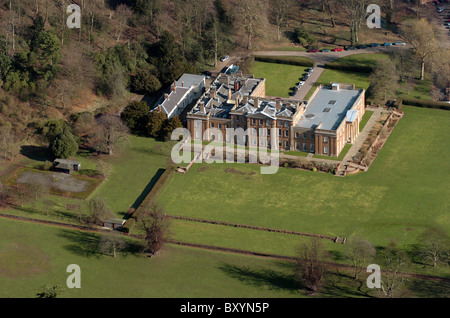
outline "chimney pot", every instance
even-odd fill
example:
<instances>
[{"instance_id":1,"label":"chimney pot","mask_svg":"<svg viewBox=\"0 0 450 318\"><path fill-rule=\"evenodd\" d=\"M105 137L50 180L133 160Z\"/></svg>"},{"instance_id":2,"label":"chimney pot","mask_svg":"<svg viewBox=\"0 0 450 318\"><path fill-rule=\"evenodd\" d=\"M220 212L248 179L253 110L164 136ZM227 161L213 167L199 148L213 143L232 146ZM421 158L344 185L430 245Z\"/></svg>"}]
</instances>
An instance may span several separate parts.
<instances>
[{"instance_id":1,"label":"chimney pot","mask_svg":"<svg viewBox=\"0 0 450 318\"><path fill-rule=\"evenodd\" d=\"M276 110L279 111L281 110L282 102L279 100L277 100L276 105Z\"/></svg>"}]
</instances>

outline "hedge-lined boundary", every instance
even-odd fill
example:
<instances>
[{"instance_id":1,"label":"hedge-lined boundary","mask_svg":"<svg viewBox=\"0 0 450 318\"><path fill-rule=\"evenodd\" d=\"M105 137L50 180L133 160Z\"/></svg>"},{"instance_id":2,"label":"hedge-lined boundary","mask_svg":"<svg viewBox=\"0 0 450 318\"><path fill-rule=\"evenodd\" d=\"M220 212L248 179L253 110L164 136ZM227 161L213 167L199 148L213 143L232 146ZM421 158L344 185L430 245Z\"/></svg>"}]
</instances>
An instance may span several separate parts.
<instances>
[{"instance_id":1,"label":"hedge-lined boundary","mask_svg":"<svg viewBox=\"0 0 450 318\"><path fill-rule=\"evenodd\" d=\"M397 100L394 105L397 109L401 110L401 106L403 105L420 107L437 109L450 110L450 104L441 102L427 100L423 100L411 98L403 98L398 100Z\"/></svg>"},{"instance_id":2,"label":"hedge-lined boundary","mask_svg":"<svg viewBox=\"0 0 450 318\"><path fill-rule=\"evenodd\" d=\"M136 210L130 209L127 215L129 217L122 227L122 230L127 233L129 233L133 230L137 220L142 212L153 203L158 196L161 192L165 185L168 183L175 171L175 167L173 165L169 165L163 173L142 202Z\"/></svg>"},{"instance_id":3,"label":"hedge-lined boundary","mask_svg":"<svg viewBox=\"0 0 450 318\"><path fill-rule=\"evenodd\" d=\"M254 56L254 60L257 61L270 63L281 64L293 65L300 66L313 67L317 64L313 61L310 61L297 59L292 57L287 57L279 56L281 57L261 56Z\"/></svg>"},{"instance_id":4,"label":"hedge-lined boundary","mask_svg":"<svg viewBox=\"0 0 450 318\"><path fill-rule=\"evenodd\" d=\"M329 69L340 70L348 72L354 72L369 73L373 72L373 67L367 66L358 66L352 65L345 63L336 62L333 62L329 63L325 63L324 66L325 69Z\"/></svg>"},{"instance_id":5,"label":"hedge-lined boundary","mask_svg":"<svg viewBox=\"0 0 450 318\"><path fill-rule=\"evenodd\" d=\"M233 227L249 229L272 232L302 236L316 237L317 238L330 240L334 242L337 238L333 236L322 235L307 233L292 231L277 229L268 228L255 226L232 223L220 221L216 221L204 219L180 216L168 215L169 218L174 219L193 222L206 223L216 225L228 226Z\"/></svg>"},{"instance_id":6,"label":"hedge-lined boundary","mask_svg":"<svg viewBox=\"0 0 450 318\"><path fill-rule=\"evenodd\" d=\"M288 256L272 254L265 253L245 250L236 249L214 246L192 243L182 242L178 241L168 240L167 243L194 248L198 248L203 249L228 253L238 254L266 258L282 260L294 262L304 262L305 260L292 256ZM440 282L450 282L450 278L443 277L430 275L410 273L403 273L408 277L428 280ZM320 262L324 265L329 268L333 268L347 270L352 270L355 268L351 265L329 262ZM366 270L366 268L362 268L362 270Z\"/></svg>"},{"instance_id":7,"label":"hedge-lined boundary","mask_svg":"<svg viewBox=\"0 0 450 318\"><path fill-rule=\"evenodd\" d=\"M255 256L259 257L294 261L302 261L301 259L291 256L287 256L250 251L214 246L170 240L166 240L167 243L176 245L224 252L245 255ZM44 224L61 227L88 232L105 233L110 233L114 230L109 230L98 228L93 228L65 223L36 219L18 216L0 213L0 217L11 219L24 221L41 224ZM450 282L450 278L430 275L410 273L405 273L406 276L421 279L436 281ZM330 267L348 269L354 269L351 265L327 262L322 262ZM130 234L121 234L134 239L142 239L142 236Z\"/></svg>"}]
</instances>

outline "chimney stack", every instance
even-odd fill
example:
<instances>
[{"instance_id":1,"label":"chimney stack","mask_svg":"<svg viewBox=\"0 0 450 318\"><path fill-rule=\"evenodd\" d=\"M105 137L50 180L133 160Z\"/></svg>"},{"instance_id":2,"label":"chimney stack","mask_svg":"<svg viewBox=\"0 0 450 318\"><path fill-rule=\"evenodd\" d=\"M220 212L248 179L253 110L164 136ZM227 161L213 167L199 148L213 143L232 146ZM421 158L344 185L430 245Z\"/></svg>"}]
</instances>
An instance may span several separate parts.
<instances>
[{"instance_id":1,"label":"chimney stack","mask_svg":"<svg viewBox=\"0 0 450 318\"><path fill-rule=\"evenodd\" d=\"M235 81L234 86L234 91L236 92L240 90L240 81Z\"/></svg>"},{"instance_id":2,"label":"chimney stack","mask_svg":"<svg viewBox=\"0 0 450 318\"><path fill-rule=\"evenodd\" d=\"M160 105L158 105L157 110L159 113L162 111L162 106Z\"/></svg>"},{"instance_id":3,"label":"chimney stack","mask_svg":"<svg viewBox=\"0 0 450 318\"><path fill-rule=\"evenodd\" d=\"M228 100L231 100L232 94L231 88L229 88L228 91L228 97L227 95Z\"/></svg>"},{"instance_id":4,"label":"chimney stack","mask_svg":"<svg viewBox=\"0 0 450 318\"><path fill-rule=\"evenodd\" d=\"M175 80L171 87L171 91L174 92L176 92L176 82Z\"/></svg>"},{"instance_id":5,"label":"chimney stack","mask_svg":"<svg viewBox=\"0 0 450 318\"><path fill-rule=\"evenodd\" d=\"M204 113L205 113L205 107L204 102L201 102L200 105L200 111Z\"/></svg>"},{"instance_id":6,"label":"chimney stack","mask_svg":"<svg viewBox=\"0 0 450 318\"><path fill-rule=\"evenodd\" d=\"M248 99L249 99L248 95L244 95L243 99L243 103L246 104L248 103Z\"/></svg>"},{"instance_id":7,"label":"chimney stack","mask_svg":"<svg viewBox=\"0 0 450 318\"><path fill-rule=\"evenodd\" d=\"M279 111L281 110L282 103L281 100L277 100L276 103L276 110Z\"/></svg>"},{"instance_id":8,"label":"chimney stack","mask_svg":"<svg viewBox=\"0 0 450 318\"><path fill-rule=\"evenodd\" d=\"M254 107L258 108L259 106L259 98L258 97L254 99Z\"/></svg>"},{"instance_id":9,"label":"chimney stack","mask_svg":"<svg viewBox=\"0 0 450 318\"><path fill-rule=\"evenodd\" d=\"M216 87L211 87L210 92L210 97L214 99L216 96Z\"/></svg>"},{"instance_id":10,"label":"chimney stack","mask_svg":"<svg viewBox=\"0 0 450 318\"><path fill-rule=\"evenodd\" d=\"M182 85L180 86L184 87L184 81L182 81Z\"/></svg>"},{"instance_id":11,"label":"chimney stack","mask_svg":"<svg viewBox=\"0 0 450 318\"><path fill-rule=\"evenodd\" d=\"M165 100L169 99L169 95L170 94L166 93L164 95Z\"/></svg>"}]
</instances>

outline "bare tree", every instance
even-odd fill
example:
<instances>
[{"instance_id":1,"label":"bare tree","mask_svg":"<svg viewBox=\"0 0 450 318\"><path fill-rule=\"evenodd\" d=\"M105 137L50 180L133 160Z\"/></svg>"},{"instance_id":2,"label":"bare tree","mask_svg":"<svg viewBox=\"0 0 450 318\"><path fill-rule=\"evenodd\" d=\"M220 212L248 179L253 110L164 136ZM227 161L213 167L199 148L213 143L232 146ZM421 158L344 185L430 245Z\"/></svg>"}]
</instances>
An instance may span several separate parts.
<instances>
[{"instance_id":1,"label":"bare tree","mask_svg":"<svg viewBox=\"0 0 450 318\"><path fill-rule=\"evenodd\" d=\"M433 27L427 20L423 18L417 21L413 21L404 24L406 25L401 29L402 36L411 44L414 51L417 57L421 64L421 71L420 80L424 80L425 65L429 60L439 49L438 42L435 36L436 33Z\"/></svg>"},{"instance_id":2,"label":"bare tree","mask_svg":"<svg viewBox=\"0 0 450 318\"><path fill-rule=\"evenodd\" d=\"M371 92L373 96L377 99L381 99L382 97L385 102L389 94L394 94L398 86L399 76L398 72L396 70L396 66L394 62L388 58L379 60L376 67L374 71L370 76L371 82Z\"/></svg>"},{"instance_id":3,"label":"bare tree","mask_svg":"<svg viewBox=\"0 0 450 318\"><path fill-rule=\"evenodd\" d=\"M260 34L262 26L264 25L263 18L266 16L264 11L265 9L265 2L258 0L240 0L236 5L236 21L241 24L243 32L244 32L247 38L247 48L249 51L252 47L252 42L254 38Z\"/></svg>"},{"instance_id":4,"label":"bare tree","mask_svg":"<svg viewBox=\"0 0 450 318\"><path fill-rule=\"evenodd\" d=\"M108 114L102 114L97 120L98 126L91 139L94 143L93 146L97 151L105 153L111 155L117 147L119 147L121 143L127 140L129 131L126 125L124 124L119 116Z\"/></svg>"},{"instance_id":5,"label":"bare tree","mask_svg":"<svg viewBox=\"0 0 450 318\"><path fill-rule=\"evenodd\" d=\"M88 211L87 222L91 224L102 225L104 221L108 218L113 216L113 214L111 210L107 207L104 201L98 198L93 198L87 202L87 209Z\"/></svg>"},{"instance_id":6,"label":"bare tree","mask_svg":"<svg viewBox=\"0 0 450 318\"><path fill-rule=\"evenodd\" d=\"M325 272L325 261L327 256L319 239L315 238L311 238L310 241L305 243L300 246L297 253L298 257L298 260L296 264L295 275L302 284L312 293L318 292L321 286Z\"/></svg>"},{"instance_id":7,"label":"bare tree","mask_svg":"<svg viewBox=\"0 0 450 318\"><path fill-rule=\"evenodd\" d=\"M329 16L333 29L336 25L335 16L335 12L337 4L336 0L322 0L323 10L324 11L326 11Z\"/></svg>"},{"instance_id":8,"label":"bare tree","mask_svg":"<svg viewBox=\"0 0 450 318\"><path fill-rule=\"evenodd\" d=\"M292 0L274 0L270 2L271 16L273 16L275 24L277 27L277 40L281 40L281 33L282 27L286 25L287 24L287 20L289 16L290 11L292 8L293 4Z\"/></svg>"},{"instance_id":9,"label":"bare tree","mask_svg":"<svg viewBox=\"0 0 450 318\"><path fill-rule=\"evenodd\" d=\"M105 234L101 236L99 243L100 251L107 254L111 254L112 252L113 257L116 258L118 252L123 251L126 247L126 243L124 239L120 236L121 235L116 233L113 233L109 234Z\"/></svg>"},{"instance_id":10,"label":"bare tree","mask_svg":"<svg viewBox=\"0 0 450 318\"><path fill-rule=\"evenodd\" d=\"M161 250L164 246L170 234L169 230L170 226L170 223L164 212L163 208L155 204L151 204L142 214L138 221L142 226L144 230L145 234L144 238L146 243L147 249L150 253L154 254Z\"/></svg>"},{"instance_id":11,"label":"bare tree","mask_svg":"<svg viewBox=\"0 0 450 318\"><path fill-rule=\"evenodd\" d=\"M431 262L433 265L433 267L436 267L438 263L444 261L448 258L449 254L449 250L450 242L449 238L443 231L436 229L426 229L420 238L420 246L419 251L421 256L425 262Z\"/></svg>"},{"instance_id":12,"label":"bare tree","mask_svg":"<svg viewBox=\"0 0 450 318\"><path fill-rule=\"evenodd\" d=\"M54 206L54 204L55 204L53 200L49 199L45 199L43 202L44 208L47 216L48 216L50 211Z\"/></svg>"},{"instance_id":13,"label":"bare tree","mask_svg":"<svg viewBox=\"0 0 450 318\"><path fill-rule=\"evenodd\" d=\"M406 282L406 275L405 270L408 264L409 260L405 253L396 248L395 249L395 245L391 245L382 252L382 258L381 267L382 271L381 280L381 289L385 296L389 298L393 298L395 294Z\"/></svg>"},{"instance_id":14,"label":"bare tree","mask_svg":"<svg viewBox=\"0 0 450 318\"><path fill-rule=\"evenodd\" d=\"M356 281L359 275L363 269L363 268L367 266L370 260L374 257L376 253L375 249L371 243L367 241L357 237L353 237L348 240L346 247L347 247L346 254L346 258L350 260L352 264L354 272L354 277Z\"/></svg>"},{"instance_id":15,"label":"bare tree","mask_svg":"<svg viewBox=\"0 0 450 318\"><path fill-rule=\"evenodd\" d=\"M347 14L347 17L350 29L351 37L350 41L352 45L357 45L355 44L359 42L358 33L361 28L361 25L368 15L366 10L369 3L373 3L373 0L340 0L341 3Z\"/></svg>"},{"instance_id":16,"label":"bare tree","mask_svg":"<svg viewBox=\"0 0 450 318\"><path fill-rule=\"evenodd\" d=\"M120 4L116 9L115 16L116 21L117 19L117 24L116 41L118 42L124 30L133 14L133 11L125 4Z\"/></svg>"},{"instance_id":17,"label":"bare tree","mask_svg":"<svg viewBox=\"0 0 450 318\"><path fill-rule=\"evenodd\" d=\"M24 204L31 199L30 191L28 186L24 184L16 184L10 187L12 192L15 196L17 200L18 200L21 207L23 207Z\"/></svg>"},{"instance_id":18,"label":"bare tree","mask_svg":"<svg viewBox=\"0 0 450 318\"><path fill-rule=\"evenodd\" d=\"M10 191L8 187L2 183L0 183L0 208L3 208L8 206L10 197Z\"/></svg>"}]
</instances>

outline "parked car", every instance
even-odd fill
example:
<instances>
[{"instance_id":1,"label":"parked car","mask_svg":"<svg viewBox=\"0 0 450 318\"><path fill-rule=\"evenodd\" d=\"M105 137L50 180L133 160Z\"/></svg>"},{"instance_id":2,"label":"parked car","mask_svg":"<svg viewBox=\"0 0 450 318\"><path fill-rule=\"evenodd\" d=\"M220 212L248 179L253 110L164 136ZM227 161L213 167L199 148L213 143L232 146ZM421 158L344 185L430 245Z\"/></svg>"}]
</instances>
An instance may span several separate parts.
<instances>
[{"instance_id":1,"label":"parked car","mask_svg":"<svg viewBox=\"0 0 450 318\"><path fill-rule=\"evenodd\" d=\"M300 79L303 81L307 81L308 77L309 76L304 76L304 77Z\"/></svg>"},{"instance_id":2,"label":"parked car","mask_svg":"<svg viewBox=\"0 0 450 318\"><path fill-rule=\"evenodd\" d=\"M361 45L356 48L360 49L366 49L367 47L367 45Z\"/></svg>"},{"instance_id":3,"label":"parked car","mask_svg":"<svg viewBox=\"0 0 450 318\"><path fill-rule=\"evenodd\" d=\"M350 46L345 49L347 50L355 50L357 49L353 46Z\"/></svg>"},{"instance_id":4,"label":"parked car","mask_svg":"<svg viewBox=\"0 0 450 318\"><path fill-rule=\"evenodd\" d=\"M386 47L388 46L392 46L392 43L388 42L386 42L382 45Z\"/></svg>"},{"instance_id":5,"label":"parked car","mask_svg":"<svg viewBox=\"0 0 450 318\"><path fill-rule=\"evenodd\" d=\"M314 69L314 68L315 67L311 67L306 70L310 73L312 73Z\"/></svg>"},{"instance_id":6,"label":"parked car","mask_svg":"<svg viewBox=\"0 0 450 318\"><path fill-rule=\"evenodd\" d=\"M312 49L307 52L313 53L318 52L320 51L317 49Z\"/></svg>"},{"instance_id":7,"label":"parked car","mask_svg":"<svg viewBox=\"0 0 450 318\"><path fill-rule=\"evenodd\" d=\"M337 47L336 49L335 47L333 51L335 52L339 52L344 50L345 49L341 47Z\"/></svg>"},{"instance_id":8,"label":"parked car","mask_svg":"<svg viewBox=\"0 0 450 318\"><path fill-rule=\"evenodd\" d=\"M208 79L212 76L212 73L210 71L206 71L202 73L204 74L203 75Z\"/></svg>"},{"instance_id":9,"label":"parked car","mask_svg":"<svg viewBox=\"0 0 450 318\"><path fill-rule=\"evenodd\" d=\"M377 43L373 43L369 45L371 46L369 47L378 47L381 45Z\"/></svg>"},{"instance_id":10,"label":"parked car","mask_svg":"<svg viewBox=\"0 0 450 318\"><path fill-rule=\"evenodd\" d=\"M228 60L229 58L229 56L227 55L223 57L219 60L223 62Z\"/></svg>"},{"instance_id":11,"label":"parked car","mask_svg":"<svg viewBox=\"0 0 450 318\"><path fill-rule=\"evenodd\" d=\"M397 41L393 44L396 45L406 45L406 43L401 41Z\"/></svg>"},{"instance_id":12,"label":"parked car","mask_svg":"<svg viewBox=\"0 0 450 318\"><path fill-rule=\"evenodd\" d=\"M330 52L330 49L324 49L320 52Z\"/></svg>"},{"instance_id":13,"label":"parked car","mask_svg":"<svg viewBox=\"0 0 450 318\"><path fill-rule=\"evenodd\" d=\"M445 8L443 7L438 7L437 10L438 13L442 13L443 12Z\"/></svg>"}]
</instances>

